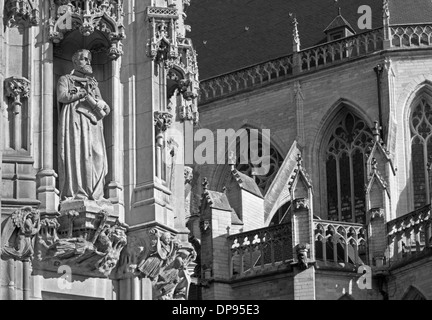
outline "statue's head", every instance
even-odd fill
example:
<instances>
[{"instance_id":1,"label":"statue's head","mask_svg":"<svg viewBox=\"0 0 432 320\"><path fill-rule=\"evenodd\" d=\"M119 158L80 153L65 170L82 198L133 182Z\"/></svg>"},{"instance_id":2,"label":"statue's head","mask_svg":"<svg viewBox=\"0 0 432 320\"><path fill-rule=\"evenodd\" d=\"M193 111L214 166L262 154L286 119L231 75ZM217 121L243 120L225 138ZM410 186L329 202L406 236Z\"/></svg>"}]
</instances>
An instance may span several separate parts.
<instances>
[{"instance_id":1,"label":"statue's head","mask_svg":"<svg viewBox=\"0 0 432 320\"><path fill-rule=\"evenodd\" d=\"M168 232L164 232L161 236L161 241L165 244L170 244L171 240L171 234Z\"/></svg>"},{"instance_id":2,"label":"statue's head","mask_svg":"<svg viewBox=\"0 0 432 320\"><path fill-rule=\"evenodd\" d=\"M176 257L175 261L174 259L173 267L178 270L183 269L184 265L184 262L182 258L180 257Z\"/></svg>"},{"instance_id":3,"label":"statue's head","mask_svg":"<svg viewBox=\"0 0 432 320\"><path fill-rule=\"evenodd\" d=\"M87 75L92 75L93 71L91 64L92 57L90 51L85 49L80 49L82 50L78 50L73 56L72 59L74 67L75 70L83 73Z\"/></svg>"}]
</instances>

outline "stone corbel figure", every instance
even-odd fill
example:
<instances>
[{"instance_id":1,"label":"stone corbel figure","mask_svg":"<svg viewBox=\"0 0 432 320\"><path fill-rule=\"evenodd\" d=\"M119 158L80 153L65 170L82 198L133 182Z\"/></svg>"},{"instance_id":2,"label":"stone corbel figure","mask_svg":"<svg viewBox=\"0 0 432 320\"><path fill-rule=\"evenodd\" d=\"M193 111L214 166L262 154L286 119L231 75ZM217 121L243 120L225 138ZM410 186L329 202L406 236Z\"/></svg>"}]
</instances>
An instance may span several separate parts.
<instances>
[{"instance_id":1,"label":"stone corbel figure","mask_svg":"<svg viewBox=\"0 0 432 320\"><path fill-rule=\"evenodd\" d=\"M90 51L83 49L76 52L72 57L74 70L69 74L63 76L59 79L57 87L57 96L59 111L59 129L58 133L59 159L59 171L61 200L103 200L105 177L108 171L107 157L103 129L103 120L110 112L110 108L102 98L96 79L92 77L93 71L91 64L91 55Z\"/></svg>"},{"instance_id":2,"label":"stone corbel figure","mask_svg":"<svg viewBox=\"0 0 432 320\"><path fill-rule=\"evenodd\" d=\"M296 252L297 252L298 266L301 270L305 270L308 269L309 265L308 264L308 253L310 249L310 245L306 243L307 244L301 244L297 245Z\"/></svg>"},{"instance_id":3,"label":"stone corbel figure","mask_svg":"<svg viewBox=\"0 0 432 320\"><path fill-rule=\"evenodd\" d=\"M141 272L143 276L148 278L153 281L158 277L161 269L166 263L171 256L174 250L174 243L171 238L171 234L169 232L165 232L161 234L157 230L153 230L149 231L156 237L155 243L150 253L147 258L141 260L138 264L137 269Z\"/></svg>"},{"instance_id":4,"label":"stone corbel figure","mask_svg":"<svg viewBox=\"0 0 432 320\"><path fill-rule=\"evenodd\" d=\"M40 212L30 207L25 207L16 211L15 211L7 221L4 228L2 236L2 242L4 246L1 250L1 258L5 260L12 259L22 261L27 261L32 259L34 254L34 236L39 233L40 227Z\"/></svg>"}]
</instances>

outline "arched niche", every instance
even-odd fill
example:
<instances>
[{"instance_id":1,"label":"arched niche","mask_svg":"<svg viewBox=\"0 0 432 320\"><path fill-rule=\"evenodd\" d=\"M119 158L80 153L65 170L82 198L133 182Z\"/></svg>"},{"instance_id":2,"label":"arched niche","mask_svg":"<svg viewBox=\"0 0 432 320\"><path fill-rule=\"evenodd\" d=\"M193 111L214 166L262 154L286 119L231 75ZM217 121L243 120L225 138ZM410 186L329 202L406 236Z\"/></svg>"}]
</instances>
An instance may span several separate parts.
<instances>
[{"instance_id":1,"label":"arched niche","mask_svg":"<svg viewBox=\"0 0 432 320\"><path fill-rule=\"evenodd\" d=\"M106 185L115 180L112 175L113 161L113 129L115 122L113 109L119 107L115 101L115 96L120 94L120 92L115 92L113 82L116 77L115 73L116 71L113 66L116 61L109 58L107 51L110 47L109 39L106 34L96 29L90 36L83 36L79 30L74 30L65 34L64 39L59 43L54 44L53 64L54 80L54 104L55 108L54 113L54 170L58 173L58 142L57 142L59 114L56 89L59 78L64 75L72 73L73 67L72 57L77 50L86 49L90 51L92 55L93 76L98 82L99 88L104 101L110 106L111 112L104 120L104 134L107 152L108 164L108 173L105 179ZM109 198L108 190L105 191L105 198ZM57 179L57 188L58 186L58 177Z\"/></svg>"}]
</instances>

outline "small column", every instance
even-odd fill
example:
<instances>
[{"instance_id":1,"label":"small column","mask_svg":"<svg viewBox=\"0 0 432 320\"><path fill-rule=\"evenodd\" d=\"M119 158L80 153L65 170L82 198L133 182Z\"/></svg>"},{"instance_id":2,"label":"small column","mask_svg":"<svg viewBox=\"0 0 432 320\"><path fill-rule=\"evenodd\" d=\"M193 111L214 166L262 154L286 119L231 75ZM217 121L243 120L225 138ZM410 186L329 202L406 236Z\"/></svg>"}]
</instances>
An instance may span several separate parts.
<instances>
[{"instance_id":1,"label":"small column","mask_svg":"<svg viewBox=\"0 0 432 320\"><path fill-rule=\"evenodd\" d=\"M25 260L24 262L23 260L23 300L29 300L30 298L30 280L31 272L30 268L31 268L29 260Z\"/></svg>"},{"instance_id":2,"label":"small column","mask_svg":"<svg viewBox=\"0 0 432 320\"><path fill-rule=\"evenodd\" d=\"M124 210L123 187L121 183L123 174L122 139L122 135L121 133L123 128L121 119L122 117L121 107L122 109L121 96L117 93L121 92L120 72L121 60L121 56L118 59L112 60L111 64L112 74L111 82L112 94L111 98L112 104L111 108L112 120L112 139L111 162L111 170L112 174L110 183L108 184L109 196L110 201L114 204L114 212L116 216L118 216L121 221L125 221Z\"/></svg>"},{"instance_id":3,"label":"small column","mask_svg":"<svg viewBox=\"0 0 432 320\"><path fill-rule=\"evenodd\" d=\"M133 279L132 277L132 300L141 300L141 283L139 278L138 277L134 277Z\"/></svg>"},{"instance_id":4,"label":"small column","mask_svg":"<svg viewBox=\"0 0 432 320\"><path fill-rule=\"evenodd\" d=\"M58 190L55 188L57 175L54 170L53 162L54 156L53 146L55 133L53 125L54 99L54 88L55 88L53 76L53 45L49 40L49 32L48 28L44 28L44 36L45 42L41 48L43 57L42 66L42 77L43 81L41 86L42 94L42 109L40 122L42 122L42 148L43 152L41 158L42 167L37 176L39 180L39 187L37 191L38 200L42 202L40 208L42 214L56 215L59 202ZM47 16L50 11L50 5L48 1L44 1L45 6L44 11ZM45 22L49 18L45 16Z\"/></svg>"},{"instance_id":5,"label":"small column","mask_svg":"<svg viewBox=\"0 0 432 320\"><path fill-rule=\"evenodd\" d=\"M7 261L8 274L9 278L8 289L8 300L16 300L16 276L15 267L16 269L15 261L11 259Z\"/></svg>"},{"instance_id":6,"label":"small column","mask_svg":"<svg viewBox=\"0 0 432 320\"><path fill-rule=\"evenodd\" d=\"M151 300L153 299L152 294L152 285L150 279L146 278L142 278L144 279L141 279L141 296L142 300Z\"/></svg>"}]
</instances>

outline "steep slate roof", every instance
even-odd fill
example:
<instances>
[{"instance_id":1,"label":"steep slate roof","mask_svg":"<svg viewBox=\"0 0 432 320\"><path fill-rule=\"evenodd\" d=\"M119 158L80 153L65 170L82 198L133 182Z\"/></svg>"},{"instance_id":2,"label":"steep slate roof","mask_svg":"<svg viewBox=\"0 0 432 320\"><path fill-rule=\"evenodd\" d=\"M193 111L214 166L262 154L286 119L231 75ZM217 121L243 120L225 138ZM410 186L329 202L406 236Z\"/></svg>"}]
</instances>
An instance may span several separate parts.
<instances>
[{"instance_id":1,"label":"steep slate roof","mask_svg":"<svg viewBox=\"0 0 432 320\"><path fill-rule=\"evenodd\" d=\"M226 211L232 211L232 209L229 203L227 196L223 193L221 193L216 191L206 190L208 191L204 192L203 197L205 197L205 200L210 203L210 207L213 208Z\"/></svg>"},{"instance_id":2,"label":"steep slate roof","mask_svg":"<svg viewBox=\"0 0 432 320\"><path fill-rule=\"evenodd\" d=\"M348 21L340 14L330 23L330 25L323 31L325 32L330 31L337 28L346 26L349 30L353 32L355 31L354 29Z\"/></svg>"},{"instance_id":3,"label":"steep slate roof","mask_svg":"<svg viewBox=\"0 0 432 320\"><path fill-rule=\"evenodd\" d=\"M240 188L253 194L259 197L263 198L262 194L259 188L254 179L241 172L237 170L233 170L235 171L231 171L231 173L238 184Z\"/></svg>"},{"instance_id":4,"label":"steep slate roof","mask_svg":"<svg viewBox=\"0 0 432 320\"><path fill-rule=\"evenodd\" d=\"M200 79L203 80L287 55L292 53L292 28L289 13L291 12L295 14L299 23L298 27L301 41L301 48L311 47L321 42L325 37L324 30L339 13L333 0L199 0L192 0L186 12L187 16L186 23L192 26L192 31L187 35L192 39L198 55L198 62L200 70ZM338 6L340 6L344 17L359 34L364 30L358 30L357 23L360 16L357 12L360 5L371 5L373 16L373 29L382 26L382 2L378 0L339 0Z\"/></svg>"}]
</instances>

